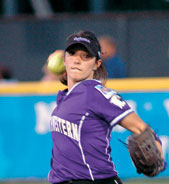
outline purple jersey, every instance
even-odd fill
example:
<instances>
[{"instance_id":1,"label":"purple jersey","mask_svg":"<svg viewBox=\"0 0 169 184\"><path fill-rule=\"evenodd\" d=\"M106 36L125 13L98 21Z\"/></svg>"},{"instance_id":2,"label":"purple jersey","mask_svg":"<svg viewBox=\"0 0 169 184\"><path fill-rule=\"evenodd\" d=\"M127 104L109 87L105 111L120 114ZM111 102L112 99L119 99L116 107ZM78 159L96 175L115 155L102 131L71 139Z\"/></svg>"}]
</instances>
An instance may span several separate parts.
<instances>
[{"instance_id":1,"label":"purple jersey","mask_svg":"<svg viewBox=\"0 0 169 184\"><path fill-rule=\"evenodd\" d=\"M109 144L111 131L114 126L119 123L119 121L132 112L131 108L128 105L117 93L116 91L107 88L102 85L100 81L94 80L85 80L76 84L68 93L67 90L58 92L57 101L57 105L52 114L51 122L50 124L53 142L53 146L51 164L51 170L49 173L49 182L56 183L70 180L87 179L93 180L112 177L117 175L110 155L111 149Z\"/></svg>"}]
</instances>

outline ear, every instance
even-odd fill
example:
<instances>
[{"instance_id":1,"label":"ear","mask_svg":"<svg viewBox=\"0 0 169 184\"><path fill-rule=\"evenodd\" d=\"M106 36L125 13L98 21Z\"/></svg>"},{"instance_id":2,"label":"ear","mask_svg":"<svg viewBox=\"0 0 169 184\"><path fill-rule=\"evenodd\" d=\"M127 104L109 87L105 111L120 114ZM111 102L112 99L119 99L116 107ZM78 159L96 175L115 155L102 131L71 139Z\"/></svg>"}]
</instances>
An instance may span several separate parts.
<instances>
[{"instance_id":1,"label":"ear","mask_svg":"<svg viewBox=\"0 0 169 184\"><path fill-rule=\"evenodd\" d=\"M97 70L100 66L102 62L102 60L100 59L96 61L94 68L94 70Z\"/></svg>"}]
</instances>

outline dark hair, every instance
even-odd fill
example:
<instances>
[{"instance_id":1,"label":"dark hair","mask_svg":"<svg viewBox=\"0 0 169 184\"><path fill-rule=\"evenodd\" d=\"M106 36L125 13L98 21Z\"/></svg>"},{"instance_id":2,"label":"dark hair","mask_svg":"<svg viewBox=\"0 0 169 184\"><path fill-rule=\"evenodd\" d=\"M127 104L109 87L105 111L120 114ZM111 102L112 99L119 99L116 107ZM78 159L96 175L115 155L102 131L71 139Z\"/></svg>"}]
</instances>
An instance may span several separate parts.
<instances>
[{"instance_id":1,"label":"dark hair","mask_svg":"<svg viewBox=\"0 0 169 184\"><path fill-rule=\"evenodd\" d=\"M98 69L94 71L94 75L93 78L99 80L101 80L103 84L105 84L107 80L107 74L103 61ZM73 34L72 34L69 36L68 37L66 40L67 40L71 37L73 36L71 35L76 35L80 37L87 36L85 37L90 37L90 39L92 39L95 43L100 51L101 51L101 47L99 42L94 33L89 31L80 31L80 32ZM65 72L61 78L60 80L62 84L67 85L67 73ZM96 62L101 58L96 56Z\"/></svg>"}]
</instances>

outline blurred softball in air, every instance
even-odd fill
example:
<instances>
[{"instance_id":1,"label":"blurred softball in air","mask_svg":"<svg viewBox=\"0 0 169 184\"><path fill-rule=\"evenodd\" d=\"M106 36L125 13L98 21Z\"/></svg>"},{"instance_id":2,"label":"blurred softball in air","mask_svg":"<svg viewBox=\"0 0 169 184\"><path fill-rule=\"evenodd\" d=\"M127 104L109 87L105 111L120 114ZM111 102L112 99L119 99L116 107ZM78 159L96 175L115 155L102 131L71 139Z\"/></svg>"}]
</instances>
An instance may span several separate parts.
<instances>
[{"instance_id":1,"label":"blurred softball in air","mask_svg":"<svg viewBox=\"0 0 169 184\"><path fill-rule=\"evenodd\" d=\"M65 72L64 59L64 51L62 50L58 50L53 53L49 55L48 60L48 67L49 71L57 75L59 75Z\"/></svg>"}]
</instances>

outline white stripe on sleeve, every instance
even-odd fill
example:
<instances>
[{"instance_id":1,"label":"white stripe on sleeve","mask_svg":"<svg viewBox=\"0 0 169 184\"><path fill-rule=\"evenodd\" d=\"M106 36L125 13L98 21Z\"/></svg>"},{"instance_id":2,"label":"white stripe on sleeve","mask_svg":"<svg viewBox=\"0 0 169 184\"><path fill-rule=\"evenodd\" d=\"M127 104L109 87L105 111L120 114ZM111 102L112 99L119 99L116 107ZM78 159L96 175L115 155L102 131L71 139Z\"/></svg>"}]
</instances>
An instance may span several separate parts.
<instances>
[{"instance_id":1,"label":"white stripe on sleeve","mask_svg":"<svg viewBox=\"0 0 169 184\"><path fill-rule=\"evenodd\" d=\"M132 109L130 109L126 111L121 114L111 121L110 125L113 126L114 125L120 120L129 114L129 113L134 112Z\"/></svg>"}]
</instances>

